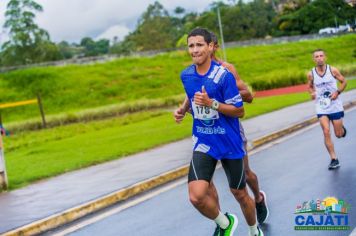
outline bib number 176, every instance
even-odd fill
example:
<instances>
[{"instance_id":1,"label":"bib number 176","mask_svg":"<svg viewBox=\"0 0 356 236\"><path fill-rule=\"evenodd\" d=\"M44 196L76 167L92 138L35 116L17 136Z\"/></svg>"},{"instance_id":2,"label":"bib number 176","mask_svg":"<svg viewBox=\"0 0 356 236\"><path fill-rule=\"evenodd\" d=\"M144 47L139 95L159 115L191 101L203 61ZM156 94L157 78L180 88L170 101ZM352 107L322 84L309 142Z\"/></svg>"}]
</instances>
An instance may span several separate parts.
<instances>
[{"instance_id":1,"label":"bib number 176","mask_svg":"<svg viewBox=\"0 0 356 236\"><path fill-rule=\"evenodd\" d=\"M195 120L196 119L205 120L218 119L219 117L219 115L217 111L210 108L206 106L196 105L192 100L192 106Z\"/></svg>"}]
</instances>

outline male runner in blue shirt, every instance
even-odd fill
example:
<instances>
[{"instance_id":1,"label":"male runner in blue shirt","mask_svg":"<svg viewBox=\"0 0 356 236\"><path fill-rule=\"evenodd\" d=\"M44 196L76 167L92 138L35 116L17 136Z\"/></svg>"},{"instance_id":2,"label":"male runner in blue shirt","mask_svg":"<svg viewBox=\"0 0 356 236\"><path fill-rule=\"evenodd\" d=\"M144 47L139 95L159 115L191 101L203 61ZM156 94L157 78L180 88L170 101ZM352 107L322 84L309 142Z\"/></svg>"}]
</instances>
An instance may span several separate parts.
<instances>
[{"instance_id":1,"label":"male runner in blue shirt","mask_svg":"<svg viewBox=\"0 0 356 236\"><path fill-rule=\"evenodd\" d=\"M267 205L266 195L264 191L260 190L257 176L251 168L250 169L247 152L246 155L243 159L246 179L246 182L254 194L257 219L260 224L264 223L268 216L269 212ZM212 60L216 61L227 69L233 74L243 102L251 103L253 100L252 94L242 79L241 79L233 65L217 58L215 54L219 47L218 40L216 36L213 32L210 32L214 46L213 51L211 55ZM179 123L184 119L185 113L182 113L183 110L189 109L190 103L186 97L181 107L175 110L174 115L176 122ZM209 194L218 199L217 191L214 185L213 181L211 181L209 187ZM240 132L241 136L244 143L245 150L247 150L247 141L244 130L241 123L239 124Z\"/></svg>"},{"instance_id":2,"label":"male runner in blue shirt","mask_svg":"<svg viewBox=\"0 0 356 236\"><path fill-rule=\"evenodd\" d=\"M194 143L193 154L188 177L189 196L192 203L203 215L215 221L219 226L213 235L232 235L237 226L237 217L231 213L222 214L219 209L217 199L208 194L210 182L214 172L217 161L221 160L224 169L228 179L231 191L241 206L241 209L250 228L250 235L263 235L256 222L256 215L253 201L247 192L242 158L246 155L240 133L238 117L242 117L244 114L243 104L233 75L227 70L216 62L211 60L211 54L214 46L211 37L210 32L205 29L197 28L192 31L188 36L188 51L192 58L194 64L185 69L181 75L181 79L188 97L194 118L193 125L193 139Z\"/></svg>"}]
</instances>

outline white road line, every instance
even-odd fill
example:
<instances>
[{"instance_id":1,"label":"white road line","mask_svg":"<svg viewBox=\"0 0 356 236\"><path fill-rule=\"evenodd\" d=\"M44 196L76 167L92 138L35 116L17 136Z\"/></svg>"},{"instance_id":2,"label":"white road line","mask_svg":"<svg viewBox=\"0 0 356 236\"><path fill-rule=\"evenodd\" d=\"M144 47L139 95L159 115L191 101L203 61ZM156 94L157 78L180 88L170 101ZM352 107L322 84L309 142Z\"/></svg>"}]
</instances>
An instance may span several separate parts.
<instances>
[{"instance_id":1,"label":"white road line","mask_svg":"<svg viewBox=\"0 0 356 236\"><path fill-rule=\"evenodd\" d=\"M113 215L138 204L154 197L162 193L170 190L176 187L185 183L187 183L187 180L188 179L184 178L177 181L175 181L166 186L153 191L119 206L108 211L88 219L81 222L63 230L57 233L52 234L50 235L57 236L62 236L76 231L89 225L97 222L105 218Z\"/></svg>"}]
</instances>

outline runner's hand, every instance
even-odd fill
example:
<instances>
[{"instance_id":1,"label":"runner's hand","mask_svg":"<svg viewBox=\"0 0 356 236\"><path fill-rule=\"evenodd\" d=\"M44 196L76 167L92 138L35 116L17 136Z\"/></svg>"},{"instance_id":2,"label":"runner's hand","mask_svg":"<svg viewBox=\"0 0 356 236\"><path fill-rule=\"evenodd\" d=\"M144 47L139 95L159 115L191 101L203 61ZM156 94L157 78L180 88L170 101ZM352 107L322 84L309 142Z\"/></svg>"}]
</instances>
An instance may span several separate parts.
<instances>
[{"instance_id":1,"label":"runner's hand","mask_svg":"<svg viewBox=\"0 0 356 236\"><path fill-rule=\"evenodd\" d=\"M335 92L331 94L330 98L331 100L335 100L338 96L339 95L338 92Z\"/></svg>"},{"instance_id":2,"label":"runner's hand","mask_svg":"<svg viewBox=\"0 0 356 236\"><path fill-rule=\"evenodd\" d=\"M196 105L200 105L204 106L211 107L212 103L212 101L209 97L206 91L204 86L202 86L202 92L196 92L194 96L194 102Z\"/></svg>"},{"instance_id":3,"label":"runner's hand","mask_svg":"<svg viewBox=\"0 0 356 236\"><path fill-rule=\"evenodd\" d=\"M309 95L311 95L311 99L314 100L315 100L316 96L315 92L313 92Z\"/></svg>"},{"instance_id":4,"label":"runner's hand","mask_svg":"<svg viewBox=\"0 0 356 236\"><path fill-rule=\"evenodd\" d=\"M185 113L183 108L180 107L176 109L173 114L175 119L176 123L179 123L184 119Z\"/></svg>"}]
</instances>

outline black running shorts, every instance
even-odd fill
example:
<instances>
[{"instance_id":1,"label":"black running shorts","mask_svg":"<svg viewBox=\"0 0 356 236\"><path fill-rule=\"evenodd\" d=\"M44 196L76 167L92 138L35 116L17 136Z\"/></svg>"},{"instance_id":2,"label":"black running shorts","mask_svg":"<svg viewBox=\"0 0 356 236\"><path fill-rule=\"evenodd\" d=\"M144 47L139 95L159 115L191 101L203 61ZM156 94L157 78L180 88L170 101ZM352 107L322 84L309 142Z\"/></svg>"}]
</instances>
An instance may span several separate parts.
<instances>
[{"instance_id":1,"label":"black running shorts","mask_svg":"<svg viewBox=\"0 0 356 236\"><path fill-rule=\"evenodd\" d=\"M192 159L190 165L188 177L188 182L196 180L204 180L210 182L214 173L217 162L217 160L210 156L204 153L195 151L194 150ZM222 159L221 162L228 180L230 188L235 189L241 189L245 188L246 184L243 161L243 159Z\"/></svg>"}]
</instances>

